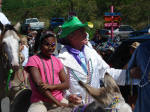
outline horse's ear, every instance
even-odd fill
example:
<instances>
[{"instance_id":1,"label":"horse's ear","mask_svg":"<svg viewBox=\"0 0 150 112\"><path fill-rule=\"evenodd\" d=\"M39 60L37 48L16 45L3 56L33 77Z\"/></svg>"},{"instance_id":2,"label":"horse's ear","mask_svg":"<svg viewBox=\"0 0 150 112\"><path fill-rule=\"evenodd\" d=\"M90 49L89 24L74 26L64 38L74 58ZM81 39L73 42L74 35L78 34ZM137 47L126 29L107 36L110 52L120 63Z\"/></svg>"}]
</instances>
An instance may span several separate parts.
<instances>
[{"instance_id":1,"label":"horse's ear","mask_svg":"<svg viewBox=\"0 0 150 112\"><path fill-rule=\"evenodd\" d=\"M14 27L16 31L19 31L21 26L20 22L18 22Z\"/></svg>"},{"instance_id":2,"label":"horse's ear","mask_svg":"<svg viewBox=\"0 0 150 112\"><path fill-rule=\"evenodd\" d=\"M112 76L107 73L105 73L104 80L104 84L105 88L109 88L107 89L114 92L120 92L120 90L117 84L113 78Z\"/></svg>"},{"instance_id":3,"label":"horse's ear","mask_svg":"<svg viewBox=\"0 0 150 112\"><path fill-rule=\"evenodd\" d=\"M1 22L0 20L0 30L3 31L4 27L4 26Z\"/></svg>"},{"instance_id":4,"label":"horse's ear","mask_svg":"<svg viewBox=\"0 0 150 112\"><path fill-rule=\"evenodd\" d=\"M98 88L94 88L89 85L84 83L81 81L77 82L81 85L80 86L84 88L90 95L95 97L100 95L100 90Z\"/></svg>"}]
</instances>

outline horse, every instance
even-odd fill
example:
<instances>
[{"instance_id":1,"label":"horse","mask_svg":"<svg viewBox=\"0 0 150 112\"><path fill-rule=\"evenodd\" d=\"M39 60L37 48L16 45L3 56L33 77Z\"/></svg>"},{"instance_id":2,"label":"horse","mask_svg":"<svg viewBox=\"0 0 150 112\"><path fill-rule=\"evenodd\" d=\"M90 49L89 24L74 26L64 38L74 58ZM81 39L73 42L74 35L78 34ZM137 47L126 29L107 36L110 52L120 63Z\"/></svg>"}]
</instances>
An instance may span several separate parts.
<instances>
[{"instance_id":1,"label":"horse","mask_svg":"<svg viewBox=\"0 0 150 112\"><path fill-rule=\"evenodd\" d=\"M94 101L88 104L82 104L78 106L70 107L60 107L49 110L47 111L50 112L132 112L132 110L130 106L126 103L122 95L118 86L113 78L107 73L106 73L103 80L104 86L100 88L94 88L87 84L86 84L81 81L78 82L80 86L84 88L89 94L90 95L95 99Z\"/></svg>"},{"instance_id":2,"label":"horse","mask_svg":"<svg viewBox=\"0 0 150 112\"><path fill-rule=\"evenodd\" d=\"M20 40L21 36L17 31L19 30L20 24L21 23L18 23L14 26L8 24L4 26L0 23L2 34L1 32L0 39L0 80L0 92L1 110L2 112L5 111L13 110L11 108L10 110L11 104L9 108L9 103L13 104L14 98L18 97L17 96L16 93L23 88L23 85L22 74L20 70L21 64L21 59L19 47L20 47ZM8 105L7 106L7 107L4 106ZM17 86L17 90L16 88ZM9 101L10 99L10 103ZM6 103L8 104L5 104Z\"/></svg>"},{"instance_id":3,"label":"horse","mask_svg":"<svg viewBox=\"0 0 150 112\"><path fill-rule=\"evenodd\" d=\"M122 95L118 86L113 78L107 73L106 73L104 77L103 84L104 82L104 87L98 88L100 89L94 88L92 87L87 84L86 84L81 81L79 81L79 84L92 96L95 100L94 102L86 106L86 109L84 106L84 112L104 112L108 111L119 112L132 112L132 110L130 106L126 103Z\"/></svg>"}]
</instances>

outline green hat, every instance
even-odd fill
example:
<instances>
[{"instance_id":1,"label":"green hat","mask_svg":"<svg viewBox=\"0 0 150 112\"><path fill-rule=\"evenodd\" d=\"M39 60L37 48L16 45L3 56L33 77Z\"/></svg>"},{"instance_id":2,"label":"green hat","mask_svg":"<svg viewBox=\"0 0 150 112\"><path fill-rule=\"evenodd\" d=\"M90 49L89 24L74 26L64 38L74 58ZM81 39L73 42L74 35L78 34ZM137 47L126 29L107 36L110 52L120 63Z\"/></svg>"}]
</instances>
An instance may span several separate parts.
<instances>
[{"instance_id":1,"label":"green hat","mask_svg":"<svg viewBox=\"0 0 150 112\"><path fill-rule=\"evenodd\" d=\"M79 17L74 16L73 17L66 21L62 26L62 33L61 33L59 38L64 38L68 36L69 34L78 29L82 27L87 27L88 26L88 22L84 24L77 18Z\"/></svg>"}]
</instances>

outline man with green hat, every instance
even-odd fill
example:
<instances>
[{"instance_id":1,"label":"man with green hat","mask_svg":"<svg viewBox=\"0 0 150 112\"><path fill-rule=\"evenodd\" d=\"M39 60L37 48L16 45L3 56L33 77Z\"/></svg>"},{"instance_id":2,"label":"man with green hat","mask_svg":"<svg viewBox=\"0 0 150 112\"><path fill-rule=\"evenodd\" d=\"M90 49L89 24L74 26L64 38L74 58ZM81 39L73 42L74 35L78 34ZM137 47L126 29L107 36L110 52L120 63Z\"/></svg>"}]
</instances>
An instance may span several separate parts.
<instances>
[{"instance_id":1,"label":"man with green hat","mask_svg":"<svg viewBox=\"0 0 150 112\"><path fill-rule=\"evenodd\" d=\"M64 65L66 73L69 75L70 79L70 86L69 90L66 91L66 97L68 97L69 101L75 104L79 104L84 103L84 104L89 103L93 101L93 98L88 95L85 91L78 83L79 80L89 84L91 86L95 88L99 88L100 86L100 80L104 78L105 73L107 72L116 80L119 85L125 85L126 70L115 69L110 67L95 50L87 46L88 41L86 37L87 35L85 28L89 26L88 22L84 24L76 17L72 17L62 25L62 32L60 36L61 43L65 45L61 50L58 56Z\"/></svg>"}]
</instances>

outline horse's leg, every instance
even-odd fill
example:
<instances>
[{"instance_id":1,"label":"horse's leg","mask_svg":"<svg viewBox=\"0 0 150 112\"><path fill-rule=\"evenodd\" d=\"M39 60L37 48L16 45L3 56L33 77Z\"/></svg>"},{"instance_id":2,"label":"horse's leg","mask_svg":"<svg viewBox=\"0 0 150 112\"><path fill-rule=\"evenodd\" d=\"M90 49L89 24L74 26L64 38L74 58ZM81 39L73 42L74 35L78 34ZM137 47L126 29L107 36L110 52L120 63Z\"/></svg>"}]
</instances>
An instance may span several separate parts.
<instances>
[{"instance_id":1,"label":"horse's leg","mask_svg":"<svg viewBox=\"0 0 150 112\"><path fill-rule=\"evenodd\" d=\"M6 97L2 99L1 102L1 111L4 112L10 112L10 102L9 97Z\"/></svg>"}]
</instances>

